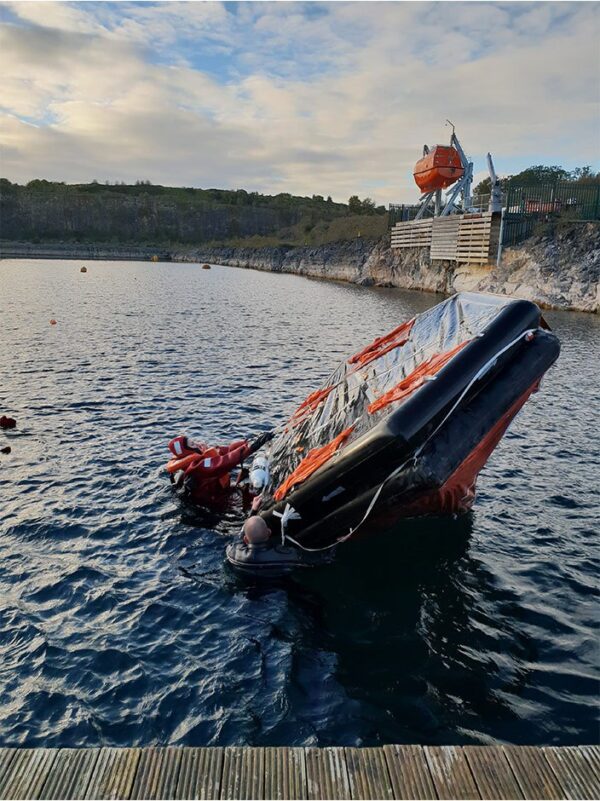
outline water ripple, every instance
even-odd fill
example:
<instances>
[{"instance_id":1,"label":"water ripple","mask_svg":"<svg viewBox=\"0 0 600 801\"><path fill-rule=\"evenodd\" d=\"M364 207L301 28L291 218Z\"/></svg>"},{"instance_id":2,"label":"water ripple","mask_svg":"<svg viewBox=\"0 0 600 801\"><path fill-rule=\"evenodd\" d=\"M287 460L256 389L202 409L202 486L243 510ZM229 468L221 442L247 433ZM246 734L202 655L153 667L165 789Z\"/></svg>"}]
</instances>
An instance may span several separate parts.
<instances>
[{"instance_id":1,"label":"water ripple","mask_svg":"<svg viewBox=\"0 0 600 801\"><path fill-rule=\"evenodd\" d=\"M572 743L596 740L597 728L598 420L595 414L596 365L588 356L598 340L598 320L590 315L547 314L564 344L560 363L520 415L481 476L475 512L462 520L412 521L377 537L348 543L333 564L279 582L248 584L223 564L224 546L237 531L242 510L236 505L221 519L203 517L174 503L162 471L167 437L183 431L214 441L251 434L283 421L297 401L322 381L339 358L438 300L432 295L362 288L225 268L202 271L193 265L94 262L83 277L76 262L1 262L2 332L0 339L0 411L18 418L18 429L0 434L13 453L0 457L0 741L7 745L73 746L158 744L217 745L436 743Z\"/></svg>"}]
</instances>

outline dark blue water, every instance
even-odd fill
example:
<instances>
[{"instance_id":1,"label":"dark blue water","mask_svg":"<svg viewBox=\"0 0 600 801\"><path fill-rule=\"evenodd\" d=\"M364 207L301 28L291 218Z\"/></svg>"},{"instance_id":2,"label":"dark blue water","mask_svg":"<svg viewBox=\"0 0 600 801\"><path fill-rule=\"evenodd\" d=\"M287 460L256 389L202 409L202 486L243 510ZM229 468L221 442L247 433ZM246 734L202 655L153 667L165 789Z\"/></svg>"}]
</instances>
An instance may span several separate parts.
<instances>
[{"instance_id":1,"label":"dark blue water","mask_svg":"<svg viewBox=\"0 0 600 801\"><path fill-rule=\"evenodd\" d=\"M425 294L366 289L228 268L201 269L196 265L91 262L84 276L75 262L4 261L0 263L0 411L18 418L18 430L0 434L0 445L11 444L13 453L0 459L0 743L56 746L162 744L335 744L508 742L521 743L572 743L597 741L598 657L597 536L599 525L598 319L590 315L548 313L564 347L558 364L520 415L481 476L475 512L464 520L405 523L375 540L347 543L335 563L278 584L253 586L239 580L224 566L224 547L239 525L235 508L222 521L206 524L185 515L172 499L162 469L169 437L183 431L217 442L254 433L282 421L302 397L319 385L339 359L441 298Z\"/></svg>"}]
</instances>

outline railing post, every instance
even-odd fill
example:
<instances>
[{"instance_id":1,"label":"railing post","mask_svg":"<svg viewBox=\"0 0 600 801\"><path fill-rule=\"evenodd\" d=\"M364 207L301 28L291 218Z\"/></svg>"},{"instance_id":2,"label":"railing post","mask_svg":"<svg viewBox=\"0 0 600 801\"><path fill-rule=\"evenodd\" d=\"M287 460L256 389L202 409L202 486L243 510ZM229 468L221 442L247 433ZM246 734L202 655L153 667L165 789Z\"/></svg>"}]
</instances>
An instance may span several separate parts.
<instances>
[{"instance_id":1,"label":"railing post","mask_svg":"<svg viewBox=\"0 0 600 801\"><path fill-rule=\"evenodd\" d=\"M503 209L501 213L501 220L499 234L499 240L497 256L496 265L498 267L500 267L502 255L503 243L504 230L505 222L505 210Z\"/></svg>"}]
</instances>

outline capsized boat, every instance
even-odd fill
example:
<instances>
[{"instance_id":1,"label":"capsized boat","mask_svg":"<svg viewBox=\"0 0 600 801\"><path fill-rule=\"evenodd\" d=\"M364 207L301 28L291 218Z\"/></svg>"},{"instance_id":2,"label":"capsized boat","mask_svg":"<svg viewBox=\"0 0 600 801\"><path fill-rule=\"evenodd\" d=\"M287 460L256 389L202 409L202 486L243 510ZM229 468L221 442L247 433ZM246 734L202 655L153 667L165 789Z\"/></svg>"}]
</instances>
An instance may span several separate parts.
<instances>
[{"instance_id":1,"label":"capsized boat","mask_svg":"<svg viewBox=\"0 0 600 801\"><path fill-rule=\"evenodd\" d=\"M325 384L302 401L270 445L269 478L260 513L271 531L272 548L284 546L287 564L299 558L299 552L316 553L327 550L368 528L367 519L387 527L403 517L453 515L467 512L474 502L477 476L518 411L538 388L542 377L557 358L561 347L534 303L481 293L459 293L383 335L339 365ZM227 549L229 562L252 570L254 550L235 544ZM262 546L257 557L263 571L269 552Z\"/></svg>"}]
</instances>

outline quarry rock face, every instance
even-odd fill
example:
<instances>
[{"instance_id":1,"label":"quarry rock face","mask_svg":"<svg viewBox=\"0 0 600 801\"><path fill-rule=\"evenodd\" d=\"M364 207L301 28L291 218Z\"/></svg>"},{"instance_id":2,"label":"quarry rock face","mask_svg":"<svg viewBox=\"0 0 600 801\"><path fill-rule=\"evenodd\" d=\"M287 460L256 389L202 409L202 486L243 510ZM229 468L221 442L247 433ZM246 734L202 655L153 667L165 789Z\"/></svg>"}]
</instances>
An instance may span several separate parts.
<instances>
[{"instance_id":1,"label":"quarry rock face","mask_svg":"<svg viewBox=\"0 0 600 801\"><path fill-rule=\"evenodd\" d=\"M505 250L499 267L495 268L477 284L477 289L511 295L530 300L548 308L569 309L591 312L598 312L600 308L600 225L593 223L583 223L528 239L520 245Z\"/></svg>"},{"instance_id":2,"label":"quarry rock face","mask_svg":"<svg viewBox=\"0 0 600 801\"><path fill-rule=\"evenodd\" d=\"M353 241L333 243L316 247L238 248L212 248L173 253L173 259L189 261L208 260L219 264L352 282L365 286L375 285L453 294L458 291L483 291L531 300L546 308L563 309L596 312L600 309L600 225L593 223L572 224L531 238L519 245L504 249L500 266L490 265L483 266L430 260L427 248L391 249L388 236L375 243L359 239Z\"/></svg>"}]
</instances>

